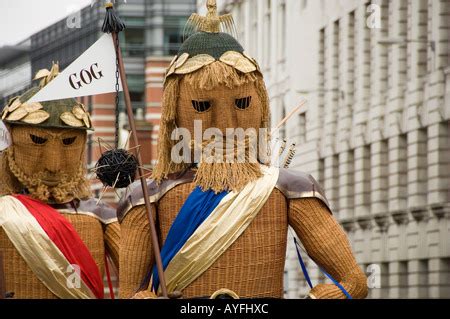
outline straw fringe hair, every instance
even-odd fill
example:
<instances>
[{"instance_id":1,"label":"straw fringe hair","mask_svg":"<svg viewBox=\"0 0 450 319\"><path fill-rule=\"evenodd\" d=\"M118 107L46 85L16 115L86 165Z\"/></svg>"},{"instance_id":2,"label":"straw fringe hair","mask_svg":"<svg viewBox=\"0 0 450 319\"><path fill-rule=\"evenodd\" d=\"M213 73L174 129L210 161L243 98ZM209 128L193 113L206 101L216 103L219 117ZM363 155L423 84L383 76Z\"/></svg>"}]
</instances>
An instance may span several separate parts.
<instances>
[{"instance_id":1,"label":"straw fringe hair","mask_svg":"<svg viewBox=\"0 0 450 319\"><path fill-rule=\"evenodd\" d=\"M6 151L5 151L0 154L0 196L5 195L12 194L20 192L23 187L17 179L11 172L9 168L7 156Z\"/></svg>"},{"instance_id":2,"label":"straw fringe hair","mask_svg":"<svg viewBox=\"0 0 450 319\"><path fill-rule=\"evenodd\" d=\"M256 72L248 73L243 73L228 65L220 61L216 61L192 73L189 73L183 76L183 80L194 89L211 90L219 86L223 85L229 88L233 88L250 83L256 82L258 77Z\"/></svg>"},{"instance_id":3,"label":"straw fringe hair","mask_svg":"<svg viewBox=\"0 0 450 319\"><path fill-rule=\"evenodd\" d=\"M176 112L179 95L180 81L185 81L194 89L211 90L219 86L225 86L232 89L250 83L254 83L262 105L262 117L261 122L258 128L270 128L269 99L262 75L257 71L245 74L222 62L216 61L192 73L184 75L172 75L166 79L163 96L162 105L162 112L158 145L158 161L152 173L152 178L158 183L167 178L168 174L182 171L187 169L192 165L189 163L183 163L177 164L171 161L171 151L176 142L171 140L171 133L177 127L176 122ZM197 174L196 181L204 186L208 186L212 188L216 191L225 187L237 190L244 186L248 181L253 180L261 175L258 164L243 163L237 164L226 163L215 166L217 164L202 165ZM261 163L267 164L269 156L259 159ZM223 174L216 174L211 170L219 170L223 170ZM268 147L270 137L268 133L266 137L266 144ZM231 186L229 180L230 176L235 178ZM238 181L241 175L241 181Z\"/></svg>"},{"instance_id":4,"label":"straw fringe hair","mask_svg":"<svg viewBox=\"0 0 450 319\"><path fill-rule=\"evenodd\" d=\"M179 77L173 77L166 82L165 85L162 103L162 111L161 120L158 143L158 162L152 173L152 178L159 182L168 177L168 174L186 169L189 165L182 163L178 164L171 161L171 152L172 148L175 144L175 141L171 140L171 133L176 127L176 109L179 93Z\"/></svg>"}]
</instances>

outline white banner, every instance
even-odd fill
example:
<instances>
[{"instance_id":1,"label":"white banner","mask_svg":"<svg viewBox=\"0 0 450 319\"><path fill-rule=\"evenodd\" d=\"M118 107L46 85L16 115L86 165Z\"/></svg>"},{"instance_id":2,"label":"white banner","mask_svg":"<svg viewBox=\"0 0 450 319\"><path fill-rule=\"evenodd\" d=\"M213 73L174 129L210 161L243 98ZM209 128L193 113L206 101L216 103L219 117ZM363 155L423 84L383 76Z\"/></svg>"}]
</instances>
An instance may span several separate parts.
<instances>
[{"instance_id":1,"label":"white banner","mask_svg":"<svg viewBox=\"0 0 450 319\"><path fill-rule=\"evenodd\" d=\"M11 144L11 137L9 132L3 121L0 120L0 151L2 151L8 148Z\"/></svg>"},{"instance_id":2,"label":"white banner","mask_svg":"<svg viewBox=\"0 0 450 319\"><path fill-rule=\"evenodd\" d=\"M116 57L115 50L111 34L105 34L62 72L29 100L29 102L38 102L76 97L87 96L115 92L116 78L115 79L116 65ZM119 75L119 90L122 91L122 87Z\"/></svg>"}]
</instances>

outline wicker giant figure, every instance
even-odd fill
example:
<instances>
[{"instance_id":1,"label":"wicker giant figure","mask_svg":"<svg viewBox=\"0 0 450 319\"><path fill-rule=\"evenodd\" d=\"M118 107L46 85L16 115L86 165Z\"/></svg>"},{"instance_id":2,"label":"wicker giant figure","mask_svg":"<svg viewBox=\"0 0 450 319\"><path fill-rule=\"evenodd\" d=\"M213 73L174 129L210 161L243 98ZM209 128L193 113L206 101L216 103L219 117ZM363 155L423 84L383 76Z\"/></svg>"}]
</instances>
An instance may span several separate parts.
<instances>
[{"instance_id":1,"label":"wicker giant figure","mask_svg":"<svg viewBox=\"0 0 450 319\"><path fill-rule=\"evenodd\" d=\"M85 178L85 154L87 130L91 129L91 121L85 107L74 99L70 99L37 103L28 102L30 98L58 74L58 68L55 64L51 71L41 70L36 77L41 79L40 85L13 99L5 106L2 117L11 134L12 144L1 155L0 188L0 250L3 254L6 286L7 292L13 292L15 298L103 298L103 274L105 267L105 250L109 251L115 263L118 264L119 225L114 210L92 198L88 182Z\"/></svg>"},{"instance_id":2,"label":"wicker giant figure","mask_svg":"<svg viewBox=\"0 0 450 319\"><path fill-rule=\"evenodd\" d=\"M232 129L254 130L258 141L265 141L268 134L259 129L269 128L269 102L262 75L256 61L246 54L234 37L225 32L233 29L231 16L218 16L215 1L207 0L208 14L205 18L194 13L189 20L188 28L195 29L185 42L167 71L164 91L159 141L158 162L148 183L150 197L162 247L161 252L168 292L182 291L184 297L207 297L224 288L229 296L283 298L283 278L287 241L288 225L292 226L310 256L337 281L339 285L319 284L308 293L310 298L364 298L367 293L366 277L356 263L346 235L333 216L321 188L311 176L300 172L267 165L267 151L259 152L254 162L249 154L255 149L252 138L236 139ZM138 184L121 202L118 213L122 234L120 249L120 285L122 298L154 296L159 292L159 280L155 269L150 240L149 223ZM207 147L220 140L222 147L208 152ZM183 144L189 146L189 151L181 152L182 162L177 157ZM223 132L222 139L217 139L217 132ZM264 148L264 143L259 142L258 149ZM194 139L199 133L203 141Z\"/></svg>"}]
</instances>

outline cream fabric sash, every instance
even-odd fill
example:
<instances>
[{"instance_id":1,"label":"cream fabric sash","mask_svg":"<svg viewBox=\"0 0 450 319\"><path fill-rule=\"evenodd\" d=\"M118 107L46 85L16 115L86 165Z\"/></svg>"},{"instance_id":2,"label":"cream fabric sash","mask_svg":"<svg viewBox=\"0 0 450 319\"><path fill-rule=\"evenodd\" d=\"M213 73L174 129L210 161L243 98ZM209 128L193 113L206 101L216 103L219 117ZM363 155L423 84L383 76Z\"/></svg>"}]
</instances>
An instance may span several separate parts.
<instances>
[{"instance_id":1,"label":"cream fabric sash","mask_svg":"<svg viewBox=\"0 0 450 319\"><path fill-rule=\"evenodd\" d=\"M68 283L73 282L67 278L75 274L68 261L58 248L51 240L33 216L20 201L11 196L0 197L0 227L3 228L9 239L34 273L48 289L58 297L64 299L87 299L96 298L80 277L79 281L74 281L74 283L80 283L80 287L69 287Z\"/></svg>"},{"instance_id":2,"label":"cream fabric sash","mask_svg":"<svg viewBox=\"0 0 450 319\"><path fill-rule=\"evenodd\" d=\"M166 284L169 292L176 290L183 290L213 264L233 243L245 230L249 226L271 194L277 182L280 169L273 167L261 166L263 176L257 180L247 185L239 192L231 192L225 196L208 218L201 224L171 261L165 271Z\"/></svg>"}]
</instances>

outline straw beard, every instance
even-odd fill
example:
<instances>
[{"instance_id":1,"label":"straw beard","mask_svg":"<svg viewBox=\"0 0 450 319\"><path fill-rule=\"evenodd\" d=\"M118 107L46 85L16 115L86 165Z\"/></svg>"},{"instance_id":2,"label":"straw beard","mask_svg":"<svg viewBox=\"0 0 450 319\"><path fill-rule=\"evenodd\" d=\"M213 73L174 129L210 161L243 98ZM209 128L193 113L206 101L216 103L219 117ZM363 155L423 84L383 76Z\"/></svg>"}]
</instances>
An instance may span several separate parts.
<instances>
[{"instance_id":1,"label":"straw beard","mask_svg":"<svg viewBox=\"0 0 450 319\"><path fill-rule=\"evenodd\" d=\"M66 174L59 174L59 183L55 186L50 186L46 185L42 182L49 175L44 172L37 173L30 176L26 175L20 167L19 167L14 159L13 153L9 148L6 153L7 165L10 171L20 183L24 187L27 189L31 196L44 202L67 203L74 199L83 199L89 197L90 194L88 182L84 179L84 173L83 164L81 163L77 173L72 177ZM21 190L16 187L15 192L20 192Z\"/></svg>"},{"instance_id":2,"label":"straw beard","mask_svg":"<svg viewBox=\"0 0 450 319\"><path fill-rule=\"evenodd\" d=\"M249 183L254 181L262 176L260 165L257 159L257 151L256 142L251 139L247 138L242 142L230 141L226 138L226 142L218 141L210 141L204 142L200 145L196 145L195 141L191 141L191 147L193 152L197 152L201 151L200 159L194 181L196 185L201 187L204 191L210 189L217 193L224 191L239 191Z\"/></svg>"}]
</instances>

